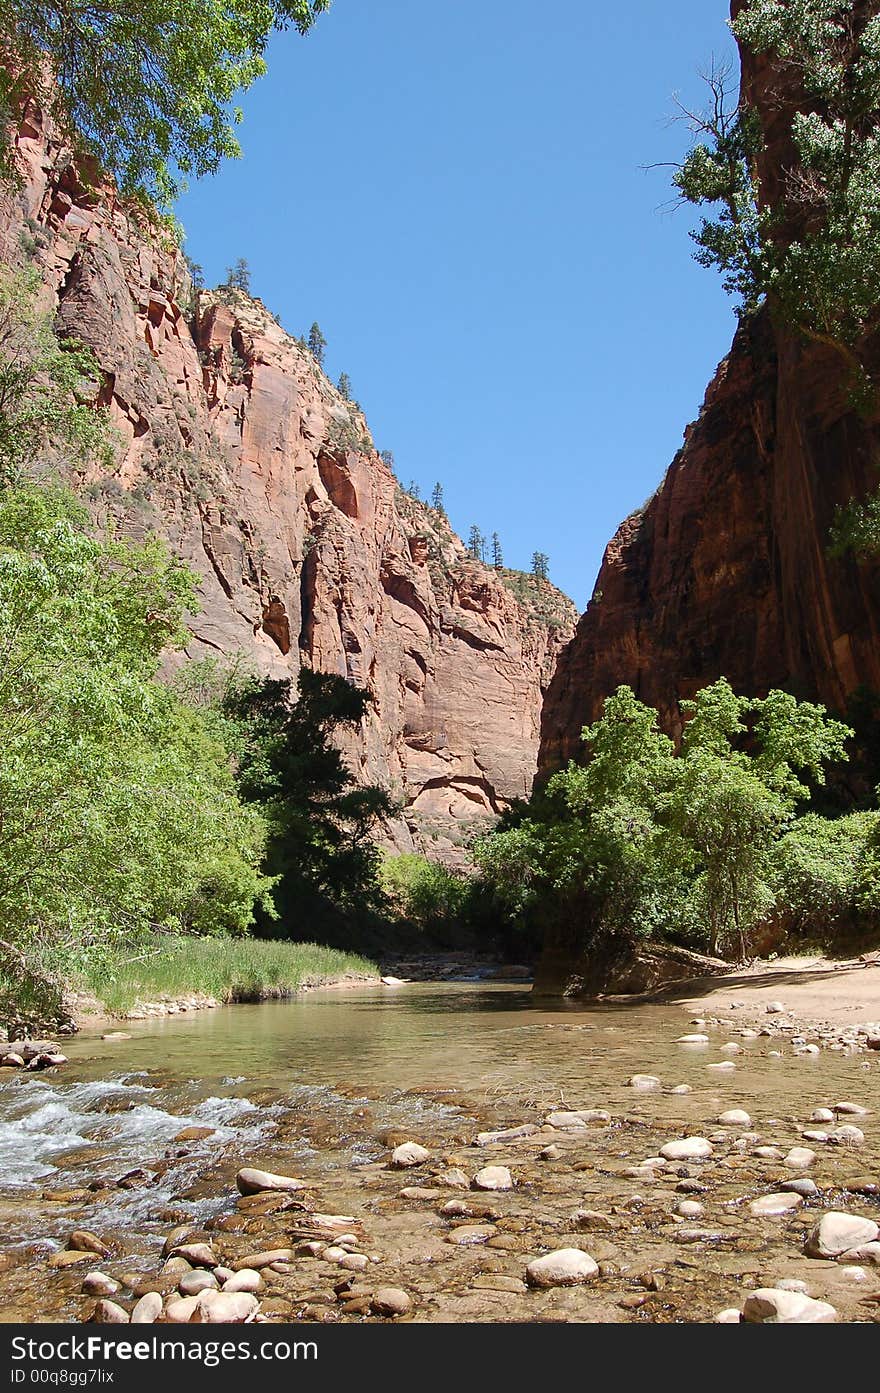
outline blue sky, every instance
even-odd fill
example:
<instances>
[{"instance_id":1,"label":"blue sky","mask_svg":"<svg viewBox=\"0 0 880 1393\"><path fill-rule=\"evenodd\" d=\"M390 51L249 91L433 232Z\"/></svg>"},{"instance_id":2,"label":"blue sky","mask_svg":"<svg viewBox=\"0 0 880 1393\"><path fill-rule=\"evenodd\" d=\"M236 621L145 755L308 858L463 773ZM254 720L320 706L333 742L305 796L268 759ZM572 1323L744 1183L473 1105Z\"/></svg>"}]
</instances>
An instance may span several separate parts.
<instances>
[{"instance_id":1,"label":"blue sky","mask_svg":"<svg viewBox=\"0 0 880 1393\"><path fill-rule=\"evenodd\" d=\"M191 189L177 204L191 254L213 285L240 255L251 265L253 291L297 334L317 318L328 341L327 370L349 373L379 448L393 450L399 477L428 493L439 478L453 525L465 536L471 523L500 534L507 564L527 569L534 549L549 553L551 577L584 608L606 545L618 523L658 485L731 338L734 317L718 280L691 261L690 211L667 212L669 171L643 168L680 155L688 133L669 121L674 95L700 103L699 67L732 49L725 0L634 0L610 6L572 0L337 0L306 40L289 33L272 40L268 75L243 98L242 158Z\"/></svg>"}]
</instances>

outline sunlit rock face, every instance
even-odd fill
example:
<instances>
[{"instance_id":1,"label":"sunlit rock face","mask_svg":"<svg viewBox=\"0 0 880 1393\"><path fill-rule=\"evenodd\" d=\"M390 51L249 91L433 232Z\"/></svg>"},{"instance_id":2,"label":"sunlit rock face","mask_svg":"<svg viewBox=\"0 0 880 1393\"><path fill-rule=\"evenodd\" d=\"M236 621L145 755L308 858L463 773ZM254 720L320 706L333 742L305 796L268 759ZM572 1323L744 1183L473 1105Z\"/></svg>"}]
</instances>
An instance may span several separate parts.
<instances>
[{"instance_id":1,"label":"sunlit rock face","mask_svg":"<svg viewBox=\"0 0 880 1393\"><path fill-rule=\"evenodd\" d=\"M94 348L102 371L101 396L119 436L115 471L66 469L101 521L111 520L128 535L157 531L202 577L202 609L192 620L191 657L243 655L263 673L295 677L302 664L341 675L371 691L374 700L362 729L348 738L346 752L359 778L386 786L401 811L386 831L392 845L457 859L470 830L529 792L535 770L543 693L576 618L572 605L549 584L502 575L472 558L440 514L406 495L374 448L361 410L341 397L298 341L285 333L264 306L237 291L193 294L185 262L171 237L142 209L120 200L112 186L74 158L33 104L25 112L15 139L21 186L0 196L0 248L5 260L37 265L60 328Z\"/></svg>"}]
</instances>

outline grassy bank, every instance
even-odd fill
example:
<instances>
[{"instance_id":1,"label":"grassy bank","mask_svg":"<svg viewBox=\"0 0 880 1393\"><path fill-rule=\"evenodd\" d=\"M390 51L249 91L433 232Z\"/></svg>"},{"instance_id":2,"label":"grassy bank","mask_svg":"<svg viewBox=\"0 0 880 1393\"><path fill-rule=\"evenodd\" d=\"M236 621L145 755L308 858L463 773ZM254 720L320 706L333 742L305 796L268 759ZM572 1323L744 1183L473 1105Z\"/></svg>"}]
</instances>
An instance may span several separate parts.
<instances>
[{"instance_id":1,"label":"grassy bank","mask_svg":"<svg viewBox=\"0 0 880 1393\"><path fill-rule=\"evenodd\" d=\"M348 974L378 975L374 964L358 956L310 943L295 943L241 939L200 939L182 938L169 940L160 953L136 960L121 957L94 970L75 984L78 991L96 998L109 1014L123 1014L140 1003L200 994L225 1002L250 1001L291 995L305 984L340 978Z\"/></svg>"}]
</instances>

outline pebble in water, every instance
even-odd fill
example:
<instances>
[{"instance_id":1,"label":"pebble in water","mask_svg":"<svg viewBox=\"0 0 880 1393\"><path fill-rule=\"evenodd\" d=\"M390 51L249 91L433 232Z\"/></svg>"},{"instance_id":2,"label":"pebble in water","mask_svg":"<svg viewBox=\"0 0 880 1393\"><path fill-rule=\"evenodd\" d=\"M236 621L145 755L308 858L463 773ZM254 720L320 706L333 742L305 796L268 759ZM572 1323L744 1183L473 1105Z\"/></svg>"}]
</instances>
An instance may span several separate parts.
<instances>
[{"instance_id":1,"label":"pebble in water","mask_svg":"<svg viewBox=\"0 0 880 1393\"><path fill-rule=\"evenodd\" d=\"M673 1161L700 1160L706 1159L713 1154L714 1149L711 1143L704 1138L696 1137L688 1137L667 1142L660 1150L660 1155L663 1159Z\"/></svg>"},{"instance_id":2,"label":"pebble in water","mask_svg":"<svg viewBox=\"0 0 880 1393\"><path fill-rule=\"evenodd\" d=\"M430 1159L430 1153L426 1148L415 1142L406 1142L396 1147L392 1152L391 1163L395 1168L409 1168L421 1165Z\"/></svg>"},{"instance_id":3,"label":"pebble in water","mask_svg":"<svg viewBox=\"0 0 880 1393\"><path fill-rule=\"evenodd\" d=\"M822 1216L810 1231L805 1241L804 1250L807 1256L817 1258L835 1258L863 1245L876 1242L880 1229L874 1221L839 1211L829 1211Z\"/></svg>"},{"instance_id":4,"label":"pebble in water","mask_svg":"<svg viewBox=\"0 0 880 1393\"><path fill-rule=\"evenodd\" d=\"M749 1126L751 1123L751 1119L748 1113L740 1109L731 1109L721 1114L717 1119L718 1123L724 1126Z\"/></svg>"},{"instance_id":5,"label":"pebble in water","mask_svg":"<svg viewBox=\"0 0 880 1393\"><path fill-rule=\"evenodd\" d=\"M474 1189L488 1191L506 1191L512 1189L514 1183L509 1169L504 1166L487 1166L478 1171L473 1180Z\"/></svg>"},{"instance_id":6,"label":"pebble in water","mask_svg":"<svg viewBox=\"0 0 880 1393\"><path fill-rule=\"evenodd\" d=\"M236 1179L237 1187L242 1195L251 1195L263 1192L294 1192L307 1188L307 1183L298 1179L250 1167L239 1169Z\"/></svg>"},{"instance_id":7,"label":"pebble in water","mask_svg":"<svg viewBox=\"0 0 880 1393\"><path fill-rule=\"evenodd\" d=\"M834 1307L827 1303L815 1300L801 1293L780 1288L764 1288L752 1292L743 1302L742 1313L744 1321L751 1323L829 1323L837 1320L837 1313Z\"/></svg>"},{"instance_id":8,"label":"pebble in water","mask_svg":"<svg viewBox=\"0 0 880 1393\"><path fill-rule=\"evenodd\" d=\"M598 1274L599 1268L595 1260L588 1254L579 1249L560 1249L534 1260L526 1266L526 1280L529 1286L541 1288L578 1285L589 1280Z\"/></svg>"},{"instance_id":9,"label":"pebble in water","mask_svg":"<svg viewBox=\"0 0 880 1393\"><path fill-rule=\"evenodd\" d=\"M154 1323L158 1320L163 1308L163 1301L161 1295L156 1292L150 1292L141 1297L133 1308L130 1319L131 1323Z\"/></svg>"}]
</instances>

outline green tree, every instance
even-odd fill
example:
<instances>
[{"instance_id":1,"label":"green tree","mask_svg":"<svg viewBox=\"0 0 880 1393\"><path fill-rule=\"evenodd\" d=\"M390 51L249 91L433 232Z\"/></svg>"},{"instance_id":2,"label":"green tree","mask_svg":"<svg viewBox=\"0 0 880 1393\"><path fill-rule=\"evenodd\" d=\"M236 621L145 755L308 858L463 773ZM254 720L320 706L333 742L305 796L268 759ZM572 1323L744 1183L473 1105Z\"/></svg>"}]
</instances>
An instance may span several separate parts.
<instances>
[{"instance_id":1,"label":"green tree","mask_svg":"<svg viewBox=\"0 0 880 1393\"><path fill-rule=\"evenodd\" d=\"M446 518L446 513L444 503L444 492L442 484L438 481L434 486L431 497L431 505L442 517Z\"/></svg>"},{"instance_id":2,"label":"green tree","mask_svg":"<svg viewBox=\"0 0 880 1393\"><path fill-rule=\"evenodd\" d=\"M112 466L112 447L107 414L93 405L103 378L94 355L75 340L55 337L51 315L40 307L40 278L37 269L15 270L7 268L0 271L0 485L20 479L49 448L81 462L95 456Z\"/></svg>"},{"instance_id":3,"label":"green tree","mask_svg":"<svg viewBox=\"0 0 880 1393\"><path fill-rule=\"evenodd\" d=\"M533 552L531 569L533 576L546 582L549 578L549 557L542 552Z\"/></svg>"},{"instance_id":4,"label":"green tree","mask_svg":"<svg viewBox=\"0 0 880 1393\"><path fill-rule=\"evenodd\" d=\"M376 916L384 903L378 879L379 856L369 836L377 818L390 813L390 803L381 788L357 785L333 739L361 725L371 697L340 677L302 669L295 701L289 680L253 679L232 683L222 702L222 712L237 730L238 786L242 799L261 808L269 827L266 870L274 882L273 899L278 912L257 912L261 933L294 939L312 939L318 930L324 938L345 939Z\"/></svg>"},{"instance_id":5,"label":"green tree","mask_svg":"<svg viewBox=\"0 0 880 1393\"><path fill-rule=\"evenodd\" d=\"M502 570L504 565L503 554L499 534L493 531L491 542L492 548L492 563L495 570Z\"/></svg>"},{"instance_id":6,"label":"green tree","mask_svg":"<svg viewBox=\"0 0 880 1393\"><path fill-rule=\"evenodd\" d=\"M227 268L226 279L226 285L230 288L240 291L247 295L251 295L251 274L249 265L246 259L240 257L231 267Z\"/></svg>"},{"instance_id":7,"label":"green tree","mask_svg":"<svg viewBox=\"0 0 880 1393\"><path fill-rule=\"evenodd\" d=\"M485 550L485 538L479 527L475 523L469 528L468 548L468 552L473 559L480 560L484 560Z\"/></svg>"},{"instance_id":8,"label":"green tree","mask_svg":"<svg viewBox=\"0 0 880 1393\"><path fill-rule=\"evenodd\" d=\"M317 322L313 322L309 332L307 341L309 349L319 366L323 367L327 342Z\"/></svg>"},{"instance_id":9,"label":"green tree","mask_svg":"<svg viewBox=\"0 0 880 1393\"><path fill-rule=\"evenodd\" d=\"M348 374L344 372L340 375L338 382L337 389L340 395L344 400L349 401L352 399L352 387L351 380Z\"/></svg>"},{"instance_id":10,"label":"green tree","mask_svg":"<svg viewBox=\"0 0 880 1393\"><path fill-rule=\"evenodd\" d=\"M240 805L228 751L210 728L156 679L161 654L188 641L182 615L195 606L195 578L154 539L139 546L89 536L90 519L68 492L49 484L7 489L0 499L0 922L0 1014L16 1021L27 981L53 982L57 998L64 975L118 944L136 942L150 933L244 931L252 921L253 906L269 889L259 870L264 831L260 814Z\"/></svg>"},{"instance_id":11,"label":"green tree","mask_svg":"<svg viewBox=\"0 0 880 1393\"><path fill-rule=\"evenodd\" d=\"M856 384L867 377L866 344L880 322L880 259L876 252L880 231L880 18L851 0L799 0L795 5L773 0L748 0L731 25L738 41L766 62L763 70L771 86L764 96L775 105L775 145L791 150L771 200L759 176L765 138L758 115L745 94L737 99L723 69L709 74L710 100L707 113L685 113L699 139L673 179L684 200L717 209L695 233L698 261L721 270L727 288L739 297L743 312L750 313L767 298L804 335L832 346L845 360Z\"/></svg>"},{"instance_id":12,"label":"green tree","mask_svg":"<svg viewBox=\"0 0 880 1393\"><path fill-rule=\"evenodd\" d=\"M180 179L214 172L224 158L241 154L233 129L242 115L232 104L236 94L265 72L264 54L272 32L293 26L304 34L330 0L158 0L108 0L99 6L83 0L27 0L0 0L0 41L4 55L0 105L14 111L27 96L36 96L117 178L126 193L141 188L167 204L178 190Z\"/></svg>"},{"instance_id":13,"label":"green tree","mask_svg":"<svg viewBox=\"0 0 880 1393\"><path fill-rule=\"evenodd\" d=\"M393 472L395 465L395 461L393 451L387 450L380 451L380 457L384 464Z\"/></svg>"},{"instance_id":14,"label":"green tree","mask_svg":"<svg viewBox=\"0 0 880 1393\"><path fill-rule=\"evenodd\" d=\"M641 936L668 937L744 957L754 928L776 915L793 912L808 896L794 837L797 809L810 798L810 783L822 784L826 763L844 758L848 728L828 717L822 708L774 690L762 701L739 698L723 678L681 706L687 719L679 751L658 728L657 715L624 686L606 700L601 718L583 731L584 764L573 763L552 777L514 823L478 843L474 854L483 880L519 920L567 937L572 951L602 963ZM871 877L868 834L862 838L857 887L854 868L844 889L832 884L840 869L830 865L824 873L828 897L859 897L865 912L880 898L880 875ZM838 860L842 841L828 834Z\"/></svg>"}]
</instances>

